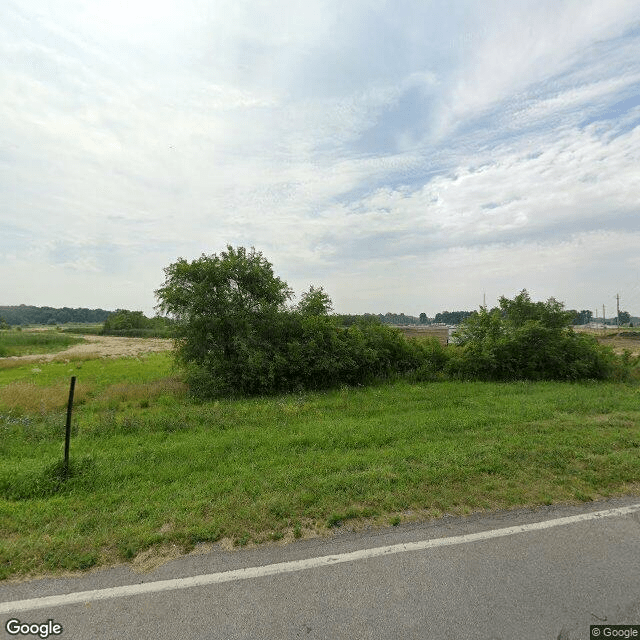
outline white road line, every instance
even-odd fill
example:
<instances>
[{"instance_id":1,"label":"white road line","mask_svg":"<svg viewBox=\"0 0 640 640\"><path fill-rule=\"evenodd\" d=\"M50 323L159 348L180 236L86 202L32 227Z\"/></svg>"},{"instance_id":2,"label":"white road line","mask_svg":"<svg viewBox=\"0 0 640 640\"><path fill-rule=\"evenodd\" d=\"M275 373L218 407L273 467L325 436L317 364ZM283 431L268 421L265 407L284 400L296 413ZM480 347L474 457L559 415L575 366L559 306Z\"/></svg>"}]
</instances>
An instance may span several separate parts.
<instances>
[{"instance_id":1,"label":"white road line","mask_svg":"<svg viewBox=\"0 0 640 640\"><path fill-rule=\"evenodd\" d=\"M93 590L38 598L0 603L0 615L10 613L69 605L165 591L183 589L299 571L399 553L424 550L431 548L463 544L535 531L608 517L624 516L640 510L640 504L510 527L457 536L365 549L352 552L235 570L211 574Z\"/></svg>"}]
</instances>

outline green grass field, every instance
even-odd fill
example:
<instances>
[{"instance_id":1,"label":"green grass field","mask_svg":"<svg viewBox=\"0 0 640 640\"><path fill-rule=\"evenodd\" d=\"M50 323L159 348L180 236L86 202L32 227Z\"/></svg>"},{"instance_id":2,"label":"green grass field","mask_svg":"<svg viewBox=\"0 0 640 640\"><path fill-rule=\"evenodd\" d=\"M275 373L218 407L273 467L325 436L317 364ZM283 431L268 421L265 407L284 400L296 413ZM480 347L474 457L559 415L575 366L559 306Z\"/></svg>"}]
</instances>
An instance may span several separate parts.
<instances>
[{"instance_id":1,"label":"green grass field","mask_svg":"<svg viewBox=\"0 0 640 640\"><path fill-rule=\"evenodd\" d=\"M593 499L616 494L640 493L640 385L607 383L489 383L447 382L412 384L406 382L329 392L201 403L191 400L172 369L171 354L159 353L144 357L30 364L0 370L0 575L4 578L80 569L135 558L141 551L175 545L186 552L199 543L227 538L236 545L316 534L337 526L386 525L449 513ZM61 474L66 400L70 376L77 376L71 448L71 477L63 481Z\"/></svg>"},{"instance_id":2,"label":"green grass field","mask_svg":"<svg viewBox=\"0 0 640 640\"><path fill-rule=\"evenodd\" d=\"M38 354L56 352L72 345L84 341L80 337L61 334L54 330L27 331L7 330L2 330L0 333L0 357L17 356L32 354Z\"/></svg>"}]
</instances>

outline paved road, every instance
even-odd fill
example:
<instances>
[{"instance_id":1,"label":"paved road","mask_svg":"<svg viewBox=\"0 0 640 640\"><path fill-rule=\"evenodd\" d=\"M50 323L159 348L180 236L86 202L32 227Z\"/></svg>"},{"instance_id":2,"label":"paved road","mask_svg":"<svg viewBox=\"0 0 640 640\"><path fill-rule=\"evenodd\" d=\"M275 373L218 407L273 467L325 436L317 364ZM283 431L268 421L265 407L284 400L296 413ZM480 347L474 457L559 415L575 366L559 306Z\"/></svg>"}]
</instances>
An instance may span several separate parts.
<instances>
[{"instance_id":1,"label":"paved road","mask_svg":"<svg viewBox=\"0 0 640 640\"><path fill-rule=\"evenodd\" d=\"M298 542L287 546L228 552L217 550L206 555L181 558L141 577L124 566L71 579L45 580L0 585L0 638L39 637L8 634L5 625L10 618L25 623L42 623L49 619L63 626L62 635L48 637L78 640L139 638L180 640L203 639L356 638L477 639L589 639L589 624L640 624L640 500L636 497L579 505L477 515L465 518L444 518L436 521L362 533L343 533L331 538ZM76 598L73 593L99 590ZM130 594L122 596L122 587L128 585Z\"/></svg>"}]
</instances>

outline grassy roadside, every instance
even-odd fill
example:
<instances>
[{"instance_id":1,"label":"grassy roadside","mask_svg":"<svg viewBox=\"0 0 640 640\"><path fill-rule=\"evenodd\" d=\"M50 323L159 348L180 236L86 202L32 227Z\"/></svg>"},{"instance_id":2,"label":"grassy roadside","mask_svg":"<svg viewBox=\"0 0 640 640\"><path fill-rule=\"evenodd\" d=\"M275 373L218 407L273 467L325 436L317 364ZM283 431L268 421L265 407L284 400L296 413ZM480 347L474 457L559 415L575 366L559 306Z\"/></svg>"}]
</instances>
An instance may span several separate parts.
<instances>
[{"instance_id":1,"label":"grassy roadside","mask_svg":"<svg viewBox=\"0 0 640 640\"><path fill-rule=\"evenodd\" d=\"M593 498L640 491L640 386L609 383L400 383L367 388L243 400L194 403L171 373L170 354L154 354L145 357L42 364L0 371L0 577L86 568L132 558L149 547L173 544L184 550L225 537L239 545L300 535L364 518L387 524L418 516ZM72 456L72 478L61 482L59 464L63 449L64 406L69 375L78 375Z\"/></svg>"}]
</instances>

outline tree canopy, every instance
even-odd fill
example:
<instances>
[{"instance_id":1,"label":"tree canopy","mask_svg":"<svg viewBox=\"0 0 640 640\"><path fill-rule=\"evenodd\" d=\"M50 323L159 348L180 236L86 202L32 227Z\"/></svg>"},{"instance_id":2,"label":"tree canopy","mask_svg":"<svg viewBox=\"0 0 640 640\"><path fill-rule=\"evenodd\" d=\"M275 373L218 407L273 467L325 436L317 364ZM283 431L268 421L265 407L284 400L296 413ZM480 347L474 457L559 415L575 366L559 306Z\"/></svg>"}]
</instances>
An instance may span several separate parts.
<instances>
[{"instance_id":1,"label":"tree canopy","mask_svg":"<svg viewBox=\"0 0 640 640\"><path fill-rule=\"evenodd\" d=\"M220 369L219 362L238 362L258 347L275 316L285 308L285 304L293 295L287 284L274 275L271 265L260 252L228 245L226 251L209 256L203 254L199 259L189 262L182 258L165 269L165 284L156 291L160 310L173 316L178 322L178 334L181 339L179 353L181 361L215 372Z\"/></svg>"},{"instance_id":2,"label":"tree canopy","mask_svg":"<svg viewBox=\"0 0 640 640\"><path fill-rule=\"evenodd\" d=\"M112 312L101 309L73 308L63 307L64 308L41 307L26 305L20 305L18 306L0 306L0 314L8 325L49 324L62 324L70 322L81 323L97 323L104 322Z\"/></svg>"},{"instance_id":3,"label":"tree canopy","mask_svg":"<svg viewBox=\"0 0 640 640\"><path fill-rule=\"evenodd\" d=\"M630 323L631 319L630 313L626 311L620 311L618 315L618 323L621 325Z\"/></svg>"},{"instance_id":4,"label":"tree canopy","mask_svg":"<svg viewBox=\"0 0 640 640\"><path fill-rule=\"evenodd\" d=\"M460 323L468 317L477 312L473 311L444 311L436 314L434 321L436 323L440 323L456 325Z\"/></svg>"},{"instance_id":5,"label":"tree canopy","mask_svg":"<svg viewBox=\"0 0 640 640\"><path fill-rule=\"evenodd\" d=\"M331 299L322 287L316 288L312 285L308 292L303 293L300 301L297 306L297 310L304 315L328 315L333 311L333 307Z\"/></svg>"}]
</instances>

